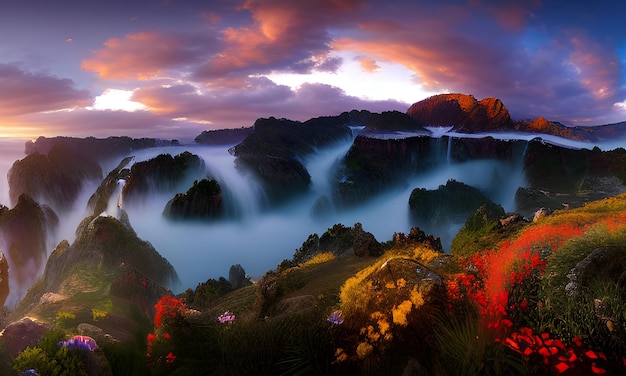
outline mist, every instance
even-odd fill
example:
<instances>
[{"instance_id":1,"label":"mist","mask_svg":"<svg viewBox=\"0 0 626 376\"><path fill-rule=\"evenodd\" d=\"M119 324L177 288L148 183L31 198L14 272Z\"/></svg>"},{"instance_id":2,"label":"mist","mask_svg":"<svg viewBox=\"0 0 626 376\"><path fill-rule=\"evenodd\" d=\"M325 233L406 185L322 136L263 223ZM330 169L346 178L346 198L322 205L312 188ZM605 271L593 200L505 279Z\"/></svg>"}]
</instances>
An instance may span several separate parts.
<instances>
[{"instance_id":1,"label":"mist","mask_svg":"<svg viewBox=\"0 0 626 376\"><path fill-rule=\"evenodd\" d=\"M347 139L332 146L317 150L301 160L311 175L311 185L308 192L276 208L270 206L261 186L253 177L238 170L235 165L235 157L228 152L229 146L206 146L194 145L145 149L133 151L134 163L147 160L164 153L174 156L184 151L193 153L204 159L205 171L198 175L190 175L172 193L150 193L138 201L128 202L117 193L112 198L106 214L116 216L118 199L129 216L131 224L140 238L151 243L162 256L168 259L179 275L181 283L171 287L175 293L181 292L211 278L226 276L231 265L240 263L253 279L257 279L285 259L291 259L294 253L312 232L320 235L335 224L340 223L348 227L359 222L380 241L390 240L396 232L408 233L412 226L418 226L427 233L440 237L445 251L466 218L456 218L421 223L410 215L408 201L413 188L436 189L451 179L476 187L507 211L515 211L515 193L518 187L525 185L523 170L523 150L510 161L480 160L460 163L450 160L450 141L442 138L437 157L438 165L425 172L409 174L405 180L353 208L346 209L332 201L337 168L352 144L353 139ZM162 216L165 205L177 193L184 193L196 180L211 176L221 184L225 214L223 219L210 221L171 221ZM76 227L87 214L87 201L100 182L87 182L74 207L64 213L58 231L49 234L49 254L59 241L66 238L70 243L74 240ZM15 160L23 158L24 141L2 141L0 172L4 176ZM573 148L593 148L593 144L542 136L548 142ZM488 136L506 140L530 140L538 135L494 133ZM323 214L311 214L316 202L321 196L330 200L330 208ZM433 137L478 137L473 135L451 133L448 128L433 129ZM126 156L122 155L100 163L105 176ZM7 180L0 180L0 201L10 207ZM612 146L598 144L605 151ZM120 192L124 182L120 181L118 187ZM34 277L42 273L34 270Z\"/></svg>"},{"instance_id":2,"label":"mist","mask_svg":"<svg viewBox=\"0 0 626 376\"><path fill-rule=\"evenodd\" d=\"M417 223L410 215L408 201L413 188L435 189L452 178L476 187L507 210L514 210L514 196L518 186L523 185L522 154L515 162L490 160L459 163L447 161L444 154L442 164L427 172L410 176L405 183L389 187L389 190L351 209L342 208L332 202L332 192L336 169L353 142L349 139L327 148L321 149L301 160L311 175L311 187L309 192L277 208L270 208L261 187L252 177L236 170L234 157L228 153L228 147L194 146L160 148L141 151L135 155L135 161L145 160L165 152L174 155L186 150L198 155L205 161L206 175L215 178L222 187L227 217L217 221L171 221L162 216L163 209L173 194L153 194L140 203L128 203L124 208L129 215L131 223L139 237L150 242L177 270L182 284L172 287L178 293L208 279L226 275L231 265L240 263L249 275L256 279L285 259L291 259L294 253L312 232L320 235L335 224L340 223L350 227L359 222L380 241L391 240L395 232L408 233L412 226L417 226L436 236L440 236L446 249L465 219L434 225L430 223ZM311 214L316 201L322 195L331 201L331 209L322 215ZM179 188L184 193L194 180L205 176L189 177L189 182Z\"/></svg>"}]
</instances>

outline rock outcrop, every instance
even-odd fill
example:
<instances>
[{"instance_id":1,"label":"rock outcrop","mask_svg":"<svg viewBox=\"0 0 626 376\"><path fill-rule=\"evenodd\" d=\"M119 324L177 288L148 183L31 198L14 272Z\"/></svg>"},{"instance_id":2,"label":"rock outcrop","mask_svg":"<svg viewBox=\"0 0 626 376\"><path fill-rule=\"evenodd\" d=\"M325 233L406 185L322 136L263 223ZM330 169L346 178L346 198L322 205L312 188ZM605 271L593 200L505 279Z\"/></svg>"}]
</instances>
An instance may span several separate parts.
<instances>
[{"instance_id":1,"label":"rock outcrop","mask_svg":"<svg viewBox=\"0 0 626 376\"><path fill-rule=\"evenodd\" d=\"M421 136L398 139L384 139L361 136L357 136L352 146L344 158L343 165L339 171L340 181L337 185L335 192L336 196L334 201L341 206L353 206L394 185L405 183L408 176L431 169L452 162L462 162L479 159L492 159L508 161L521 160L527 141L515 141L497 140L490 137L482 138L434 138Z\"/></svg>"},{"instance_id":2,"label":"rock outcrop","mask_svg":"<svg viewBox=\"0 0 626 376\"><path fill-rule=\"evenodd\" d=\"M417 188L412 191L408 202L412 216L422 221L447 221L453 218L460 218L464 220L468 215L472 213L481 206L491 202L482 192L475 188L454 180L448 180L445 186L441 185L435 190L428 190L424 188Z\"/></svg>"},{"instance_id":3,"label":"rock outcrop","mask_svg":"<svg viewBox=\"0 0 626 376\"><path fill-rule=\"evenodd\" d=\"M349 120L347 114L339 117L321 117L302 122L276 118L258 119L255 123L253 131L246 139L230 150L237 158L236 162L238 167L249 171L257 177L264 187L270 200L274 202L282 202L296 194L306 191L310 184L310 175L301 162L301 158L313 153L317 148L321 148L351 137L351 130L346 124Z\"/></svg>"},{"instance_id":4,"label":"rock outcrop","mask_svg":"<svg viewBox=\"0 0 626 376\"><path fill-rule=\"evenodd\" d=\"M69 211L87 182L100 180L102 176L102 171L95 158L86 156L82 157L76 155L62 145L55 145L49 150L47 155L36 152L28 155L24 158L15 162L7 174L9 186L9 194L12 205L16 203L21 194L27 194L38 202L45 203L49 205L59 214Z\"/></svg>"},{"instance_id":5,"label":"rock outcrop","mask_svg":"<svg viewBox=\"0 0 626 376\"><path fill-rule=\"evenodd\" d=\"M132 161L133 157L126 157L120 162L116 168L109 172L107 176L92 195L88 201L87 208L94 215L98 215L106 211L110 200L112 196L119 187L119 183L124 183L129 177L131 171L127 167ZM121 201L119 205L121 208Z\"/></svg>"},{"instance_id":6,"label":"rock outcrop","mask_svg":"<svg viewBox=\"0 0 626 376\"><path fill-rule=\"evenodd\" d=\"M235 145L243 141L246 137L252 133L253 129L252 127L244 127L246 128L223 129L204 131L193 140L197 143L204 145Z\"/></svg>"},{"instance_id":7,"label":"rock outcrop","mask_svg":"<svg viewBox=\"0 0 626 376\"><path fill-rule=\"evenodd\" d=\"M46 243L46 238L49 231L55 231L58 225L58 217L49 207L40 205L27 195L23 194L19 198L17 205L12 210L0 205L0 249L4 250L10 269L10 289L14 298L21 298L29 287L41 272L46 261L47 252ZM4 299L0 303L4 304Z\"/></svg>"},{"instance_id":8,"label":"rock outcrop","mask_svg":"<svg viewBox=\"0 0 626 376\"><path fill-rule=\"evenodd\" d=\"M86 157L99 160L122 154L126 154L136 150L154 147L171 146L179 146L178 140L168 140L149 138L134 139L129 137L110 137L103 139L92 137L83 138L65 137L60 136L51 138L41 137L34 141L27 141L25 144L25 153L30 154L35 153L48 154L51 149L56 146L60 146L78 159L82 159Z\"/></svg>"},{"instance_id":9,"label":"rock outcrop","mask_svg":"<svg viewBox=\"0 0 626 376\"><path fill-rule=\"evenodd\" d=\"M162 214L171 219L199 219L203 220L216 219L222 216L223 212L223 205L220 185L215 179L203 179L199 181L194 181L193 186L184 194L180 193L176 194L166 205Z\"/></svg>"},{"instance_id":10,"label":"rock outcrop","mask_svg":"<svg viewBox=\"0 0 626 376\"><path fill-rule=\"evenodd\" d=\"M34 317L44 322L53 323L74 331L80 323L94 325L118 340L126 341L132 338L138 327L145 325L145 318L154 314L154 305L160 297L171 293L166 287L179 281L173 266L157 252L149 243L138 238L132 228L113 217L100 215L86 218L78 228L76 238L72 244L65 240L59 243L49 257L41 280L26 295L10 316L11 322L26 317Z\"/></svg>"},{"instance_id":11,"label":"rock outcrop","mask_svg":"<svg viewBox=\"0 0 626 376\"><path fill-rule=\"evenodd\" d=\"M24 318L10 324L2 331L0 338L4 344L10 356L15 357L22 351L28 347L34 347L45 332L51 328L51 325L47 325L43 323L35 321L29 318Z\"/></svg>"},{"instance_id":12,"label":"rock outcrop","mask_svg":"<svg viewBox=\"0 0 626 376\"><path fill-rule=\"evenodd\" d=\"M204 161L198 156L187 151L173 157L169 154L161 154L156 157L146 161L136 163L132 165L122 192L125 201L130 203L136 200L140 200L146 193L155 192L172 192L183 183L187 178L192 180L205 173L205 168Z\"/></svg>"},{"instance_id":13,"label":"rock outcrop","mask_svg":"<svg viewBox=\"0 0 626 376\"><path fill-rule=\"evenodd\" d=\"M9 267L8 262L1 249L0 250L0 305L4 306L4 303L9 295L10 288L9 283ZM0 323L0 327L2 327L1 322Z\"/></svg>"},{"instance_id":14,"label":"rock outcrop","mask_svg":"<svg viewBox=\"0 0 626 376\"><path fill-rule=\"evenodd\" d=\"M429 126L453 126L456 131L467 133L484 132L488 131L512 129L514 123L502 101L496 98L486 98L479 101L471 95L461 94L443 94L433 96L411 105L406 113L420 123Z\"/></svg>"}]
</instances>

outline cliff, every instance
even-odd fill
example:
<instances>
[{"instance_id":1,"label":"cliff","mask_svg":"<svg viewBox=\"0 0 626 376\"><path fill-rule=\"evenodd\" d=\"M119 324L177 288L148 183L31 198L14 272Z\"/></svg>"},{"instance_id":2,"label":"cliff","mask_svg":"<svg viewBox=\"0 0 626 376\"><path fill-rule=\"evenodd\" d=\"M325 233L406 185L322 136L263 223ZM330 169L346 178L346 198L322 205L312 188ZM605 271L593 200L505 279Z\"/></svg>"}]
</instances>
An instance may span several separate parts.
<instances>
[{"instance_id":1,"label":"cliff","mask_svg":"<svg viewBox=\"0 0 626 376\"><path fill-rule=\"evenodd\" d=\"M493 98L486 98L479 101L471 95L461 94L442 94L433 96L413 104L407 109L407 114L418 122L428 126L453 126L456 131L467 133L483 132L512 129L514 124L507 109L499 99Z\"/></svg>"}]
</instances>

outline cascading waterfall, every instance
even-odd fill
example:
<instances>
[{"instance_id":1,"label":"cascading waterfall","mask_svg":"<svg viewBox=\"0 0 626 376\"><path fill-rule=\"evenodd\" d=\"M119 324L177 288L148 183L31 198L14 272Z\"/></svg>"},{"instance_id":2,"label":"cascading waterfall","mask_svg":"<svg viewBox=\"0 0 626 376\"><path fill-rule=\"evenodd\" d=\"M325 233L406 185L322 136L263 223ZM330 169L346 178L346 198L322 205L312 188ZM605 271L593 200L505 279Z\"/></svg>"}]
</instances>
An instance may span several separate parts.
<instances>
[{"instance_id":1,"label":"cascading waterfall","mask_svg":"<svg viewBox=\"0 0 626 376\"><path fill-rule=\"evenodd\" d=\"M268 207L268 199L261 185L249 174L239 170L235 163L236 157L230 154L226 147L195 147L187 149L191 152L198 155L204 160L207 170L208 175L218 181L221 187L224 201L226 218L235 219L248 219L257 216L261 210Z\"/></svg>"},{"instance_id":2,"label":"cascading waterfall","mask_svg":"<svg viewBox=\"0 0 626 376\"><path fill-rule=\"evenodd\" d=\"M330 205L330 210L334 211L335 205L334 200L334 195L332 191L333 185L335 181L337 170L341 161L349 150L356 136L353 132L353 137L340 142L332 146L321 149L306 158L302 161L311 178L311 194L315 201L323 197Z\"/></svg>"},{"instance_id":3,"label":"cascading waterfall","mask_svg":"<svg viewBox=\"0 0 626 376\"><path fill-rule=\"evenodd\" d=\"M124 179L119 179L117 182L116 188L109 199L107 205L106 211L100 215L105 215L114 217L120 220L123 201L123 188L126 182Z\"/></svg>"}]
</instances>

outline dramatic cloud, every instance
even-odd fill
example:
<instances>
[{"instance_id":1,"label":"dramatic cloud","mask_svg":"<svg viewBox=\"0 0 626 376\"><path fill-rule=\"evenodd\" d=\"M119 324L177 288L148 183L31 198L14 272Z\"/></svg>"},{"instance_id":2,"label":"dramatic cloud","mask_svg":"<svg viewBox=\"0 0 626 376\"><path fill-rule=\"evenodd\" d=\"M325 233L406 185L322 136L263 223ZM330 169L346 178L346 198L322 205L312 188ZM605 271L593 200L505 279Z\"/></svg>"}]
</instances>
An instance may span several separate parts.
<instances>
[{"instance_id":1,"label":"dramatic cloud","mask_svg":"<svg viewBox=\"0 0 626 376\"><path fill-rule=\"evenodd\" d=\"M103 48L95 52L92 57L83 61L81 67L85 70L96 72L99 77L106 79L121 79L132 78L143 80L158 76L171 69L181 69L190 65L196 64L208 55L216 51L219 44L218 39L208 37L202 38L156 32L141 32L127 35L124 39L112 38L105 42Z\"/></svg>"},{"instance_id":2,"label":"dramatic cloud","mask_svg":"<svg viewBox=\"0 0 626 376\"><path fill-rule=\"evenodd\" d=\"M0 117L8 117L28 113L69 109L89 104L89 97L88 92L76 89L72 80L59 78L41 73L33 73L22 70L17 65L5 64L0 64Z\"/></svg>"},{"instance_id":3,"label":"dramatic cloud","mask_svg":"<svg viewBox=\"0 0 626 376\"><path fill-rule=\"evenodd\" d=\"M405 111L410 103L436 93L457 92L472 94L478 98L499 97L516 119L541 116L570 125L590 125L622 121L626 118L626 74L626 30L622 26L623 5L602 6L570 2L566 7L539 0L444 0L431 2L407 0L382 1L364 0L217 0L209 2L187 2L140 0L129 2L114 0L101 5L59 3L48 11L43 0L33 0L38 7L26 7L15 1L0 16L0 44L7 47L0 58L0 116L25 130L60 126L64 130L111 132L133 132L132 120L137 122L137 133L144 132L152 122L163 135L168 130L189 135L203 127L247 126L257 118L272 116L305 120L311 116L330 115L354 109ZM142 109L127 103L102 105L117 89L119 94L134 91L134 99L147 107L131 115L118 111L89 111L85 109ZM50 120L39 114L71 108L86 110L51 114ZM395 98L391 101L374 102L365 98ZM121 126L104 124L115 119Z\"/></svg>"},{"instance_id":4,"label":"dramatic cloud","mask_svg":"<svg viewBox=\"0 0 626 376\"><path fill-rule=\"evenodd\" d=\"M196 78L205 80L232 74L242 75L268 73L275 70L287 72L307 73L316 70L327 71L336 69L336 60L328 60L328 44L332 40L328 28L345 22L354 11L365 3L360 0L306 0L302 1L276 0L248 0L241 9L250 12L254 22L250 25L236 28L227 28L222 31L222 41L226 47L215 58L210 60L196 72Z\"/></svg>"}]
</instances>

